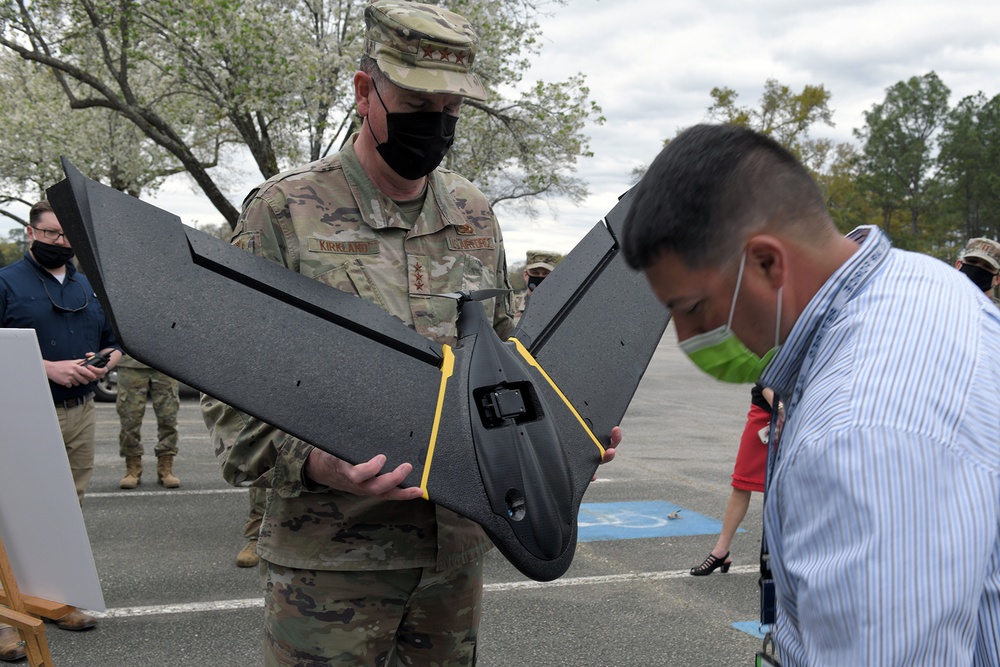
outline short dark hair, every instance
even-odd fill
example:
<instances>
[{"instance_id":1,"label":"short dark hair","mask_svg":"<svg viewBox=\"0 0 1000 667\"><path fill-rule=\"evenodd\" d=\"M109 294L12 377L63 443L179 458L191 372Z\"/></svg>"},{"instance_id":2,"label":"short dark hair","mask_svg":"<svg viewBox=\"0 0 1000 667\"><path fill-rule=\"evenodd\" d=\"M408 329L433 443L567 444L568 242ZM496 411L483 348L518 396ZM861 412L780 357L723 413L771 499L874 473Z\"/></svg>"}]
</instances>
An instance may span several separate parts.
<instances>
[{"instance_id":1,"label":"short dark hair","mask_svg":"<svg viewBox=\"0 0 1000 667\"><path fill-rule=\"evenodd\" d=\"M40 200L31 207L29 211L29 224L33 226L40 221L44 213L49 212L54 212L51 206L47 200Z\"/></svg>"},{"instance_id":2,"label":"short dark hair","mask_svg":"<svg viewBox=\"0 0 1000 667\"><path fill-rule=\"evenodd\" d=\"M387 83L391 83L387 76L379 67L376 60L365 53L360 60L359 69L367 73L372 79L376 87L384 90Z\"/></svg>"},{"instance_id":3,"label":"short dark hair","mask_svg":"<svg viewBox=\"0 0 1000 667\"><path fill-rule=\"evenodd\" d=\"M715 267L734 260L747 236L763 229L792 229L822 226L824 231L834 228L821 193L808 171L791 153L769 137L739 126L702 124L689 128L668 143L652 163L635 189L631 206L623 223L622 242L626 260L635 270L651 266L665 252L677 253L690 268Z\"/></svg>"}]
</instances>

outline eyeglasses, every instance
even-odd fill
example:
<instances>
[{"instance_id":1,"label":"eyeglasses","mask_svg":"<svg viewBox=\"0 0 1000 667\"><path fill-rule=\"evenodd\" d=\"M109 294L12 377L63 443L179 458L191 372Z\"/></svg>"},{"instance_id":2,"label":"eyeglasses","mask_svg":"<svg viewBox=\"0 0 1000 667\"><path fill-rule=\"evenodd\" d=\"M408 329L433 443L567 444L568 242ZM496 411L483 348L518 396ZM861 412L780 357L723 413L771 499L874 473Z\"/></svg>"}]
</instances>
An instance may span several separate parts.
<instances>
[{"instance_id":1,"label":"eyeglasses","mask_svg":"<svg viewBox=\"0 0 1000 667\"><path fill-rule=\"evenodd\" d=\"M57 241L61 238L66 238L66 234L54 230L42 229L32 225L32 228L41 233L44 238L49 241Z\"/></svg>"},{"instance_id":2,"label":"eyeglasses","mask_svg":"<svg viewBox=\"0 0 1000 667\"><path fill-rule=\"evenodd\" d=\"M75 308L71 308L57 304L50 294L45 279L38 275L46 294L55 312L74 313L79 312L87 308L89 304L89 300L86 289L81 283L71 278L66 279L78 285L84 297L84 302L82 306Z\"/></svg>"}]
</instances>

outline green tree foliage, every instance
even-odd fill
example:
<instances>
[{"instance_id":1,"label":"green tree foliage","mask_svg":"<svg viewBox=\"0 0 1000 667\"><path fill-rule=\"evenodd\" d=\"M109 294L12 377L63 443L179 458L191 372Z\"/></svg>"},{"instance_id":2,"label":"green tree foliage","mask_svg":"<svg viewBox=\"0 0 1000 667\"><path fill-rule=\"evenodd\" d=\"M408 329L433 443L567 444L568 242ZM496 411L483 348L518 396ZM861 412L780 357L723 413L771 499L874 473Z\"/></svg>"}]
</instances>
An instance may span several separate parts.
<instances>
[{"instance_id":1,"label":"green tree foliage","mask_svg":"<svg viewBox=\"0 0 1000 667\"><path fill-rule=\"evenodd\" d=\"M826 140L814 140L809 137L809 130L818 123L833 127L832 115L833 111L829 106L831 93L822 86L807 85L798 93L774 79L767 79L758 106L738 106L738 92L727 87L713 88L710 93L714 103L708 107L708 119L749 128L771 137L802 160L805 165L815 172L821 168L833 146Z\"/></svg>"},{"instance_id":2,"label":"green tree foliage","mask_svg":"<svg viewBox=\"0 0 1000 667\"><path fill-rule=\"evenodd\" d=\"M879 224L897 246L920 251L951 261L970 237L983 236L1000 239L1000 95L989 98L982 93L962 99L954 109L948 107L949 90L934 72L899 82L886 89L886 98L865 112L865 124L852 132L861 145L809 136L816 122L832 126L831 93L822 86L806 86L798 93L772 79L767 81L757 107L740 105L735 90L724 87L712 88L708 119L747 127L771 136L795 153L814 174L837 226L846 232L861 224ZM645 166L632 169L633 182L637 182L645 171Z\"/></svg>"},{"instance_id":3,"label":"green tree foliage","mask_svg":"<svg viewBox=\"0 0 1000 667\"><path fill-rule=\"evenodd\" d=\"M39 68L7 51L0 51L0 86L6 93L0 100L0 132L5 149L0 152L0 192L20 193L0 198L0 211L22 224L26 223L7 209L10 204L29 206L45 196L45 188L61 179L60 155L70 156L76 166L95 178L135 196L148 189L155 189L163 178L179 170L170 168L165 152L141 134L134 125L107 109L91 108L72 113L54 75L49 71Z\"/></svg>"},{"instance_id":4,"label":"green tree foliage","mask_svg":"<svg viewBox=\"0 0 1000 667\"><path fill-rule=\"evenodd\" d=\"M944 208L953 229L961 233L955 243L963 243L969 238L984 236L996 239L1000 238L1000 94L988 100L982 92L962 99L950 113L945 123L940 140L941 147L939 159L942 176L946 184L947 198Z\"/></svg>"},{"instance_id":5,"label":"green tree foliage","mask_svg":"<svg viewBox=\"0 0 1000 667\"><path fill-rule=\"evenodd\" d=\"M843 142L832 145L828 154L823 161L824 167L814 175L825 197L828 209L839 230L847 233L859 225L868 224L875 214L865 194L858 186L858 179L860 172L861 158L859 150L851 143Z\"/></svg>"},{"instance_id":6,"label":"green tree foliage","mask_svg":"<svg viewBox=\"0 0 1000 667\"><path fill-rule=\"evenodd\" d=\"M5 240L0 240L0 267L14 263L22 258L27 247L27 235L23 228L18 228L10 232Z\"/></svg>"},{"instance_id":7,"label":"green tree foliage","mask_svg":"<svg viewBox=\"0 0 1000 667\"><path fill-rule=\"evenodd\" d=\"M828 139L812 139L808 133L817 122L833 127L832 110L829 106L831 93L822 86L805 85L799 94L774 79L768 79L765 83L762 94L757 106L741 106L738 102L739 94L729 87L715 87L709 92L713 101L707 110L707 120L745 127L769 136L796 155L817 177L827 162L842 151ZM632 183L638 182L647 169L644 165L634 168L630 173ZM664 146L668 145L671 139L665 139Z\"/></svg>"},{"instance_id":8,"label":"green tree foliage","mask_svg":"<svg viewBox=\"0 0 1000 667\"><path fill-rule=\"evenodd\" d=\"M358 121L354 111L353 78L363 47L363 11L367 0L114 0L5 0L0 6L0 45L26 61L50 71L72 110L106 109L138 130L140 135L166 153L161 167L185 170L232 227L239 213L223 194L219 172L220 156L248 151L262 179L301 161L317 159L338 149ZM476 64L491 94L486 103L468 104L448 166L473 179L494 202L513 200L531 212L533 199L565 195L579 199L585 195L584 184L572 176L577 158L589 155L583 123L603 120L579 74L561 82L521 86L521 75L538 49L539 27L535 19L544 0L455 0L441 3L468 17L483 38Z\"/></svg>"},{"instance_id":9,"label":"green tree foliage","mask_svg":"<svg viewBox=\"0 0 1000 667\"><path fill-rule=\"evenodd\" d=\"M921 224L927 216L927 225L931 224L944 194L938 175L937 141L948 115L949 90L933 71L921 77L911 77L888 88L885 100L864 113L865 125L853 133L862 143L859 185L880 213L882 227L899 246L933 252L935 243L932 238L921 239Z\"/></svg>"}]
</instances>

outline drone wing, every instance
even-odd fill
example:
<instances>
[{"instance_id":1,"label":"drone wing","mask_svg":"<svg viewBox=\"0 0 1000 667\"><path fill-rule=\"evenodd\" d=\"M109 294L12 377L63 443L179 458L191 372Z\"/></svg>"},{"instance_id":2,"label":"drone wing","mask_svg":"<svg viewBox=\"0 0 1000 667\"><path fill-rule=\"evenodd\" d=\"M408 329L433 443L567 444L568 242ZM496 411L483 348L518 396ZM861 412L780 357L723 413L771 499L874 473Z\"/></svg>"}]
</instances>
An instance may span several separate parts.
<instances>
[{"instance_id":1,"label":"drone wing","mask_svg":"<svg viewBox=\"0 0 1000 667\"><path fill-rule=\"evenodd\" d=\"M549 375L597 436L607 443L611 429L620 423L670 318L669 313L656 299L643 275L627 267L618 240L631 197L628 191L601 222L597 223L532 293L529 303L513 335Z\"/></svg>"},{"instance_id":2,"label":"drone wing","mask_svg":"<svg viewBox=\"0 0 1000 667\"><path fill-rule=\"evenodd\" d=\"M64 160L67 179L49 189L50 200L124 348L135 358L219 399L355 464L383 452L391 462L420 461L430 436L430 418L421 420L419 414L433 415L437 405L432 388L440 384L441 346L417 334L379 307L252 255L184 224L174 215L88 179Z\"/></svg>"},{"instance_id":3,"label":"drone wing","mask_svg":"<svg viewBox=\"0 0 1000 667\"><path fill-rule=\"evenodd\" d=\"M184 225L176 216L88 179L64 160L67 179L49 189L49 198L124 348L134 357L194 387L353 464L386 453L389 469L408 461L414 466L404 485L422 487L426 497L479 523L506 557L526 575L539 580L552 580L567 571L575 551L578 508L612 429L620 420L667 321L640 277L624 268L613 231L624 210L621 203L565 260L539 289L513 340L500 342L476 299L497 296L491 291L451 294L459 308L459 340L454 348L428 341L377 306L286 269Z\"/></svg>"}]
</instances>

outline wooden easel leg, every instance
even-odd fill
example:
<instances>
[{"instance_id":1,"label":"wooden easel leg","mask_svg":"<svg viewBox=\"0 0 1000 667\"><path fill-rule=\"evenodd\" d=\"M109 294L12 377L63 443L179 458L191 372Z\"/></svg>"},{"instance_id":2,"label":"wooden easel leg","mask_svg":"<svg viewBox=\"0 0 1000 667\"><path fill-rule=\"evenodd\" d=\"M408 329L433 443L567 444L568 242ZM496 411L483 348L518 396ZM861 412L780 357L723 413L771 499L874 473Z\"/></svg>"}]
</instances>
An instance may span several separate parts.
<instances>
[{"instance_id":1,"label":"wooden easel leg","mask_svg":"<svg viewBox=\"0 0 1000 667\"><path fill-rule=\"evenodd\" d=\"M16 628L25 642L27 659L32 667L53 667L51 655L46 641L43 621L26 613L25 606L18 589L2 539L0 539L0 583L5 594L5 603L7 608L0 607L0 620L7 623Z\"/></svg>"},{"instance_id":2,"label":"wooden easel leg","mask_svg":"<svg viewBox=\"0 0 1000 667\"><path fill-rule=\"evenodd\" d=\"M31 634L26 641L26 653L29 664L33 667L54 667L53 662L45 636L44 627L42 627L37 634Z\"/></svg>"},{"instance_id":3,"label":"wooden easel leg","mask_svg":"<svg viewBox=\"0 0 1000 667\"><path fill-rule=\"evenodd\" d=\"M26 654L29 664L33 667L53 667L53 663L45 635L44 622L40 619L24 613L0 607L0 621L8 624L18 631L20 637L24 640Z\"/></svg>"}]
</instances>

